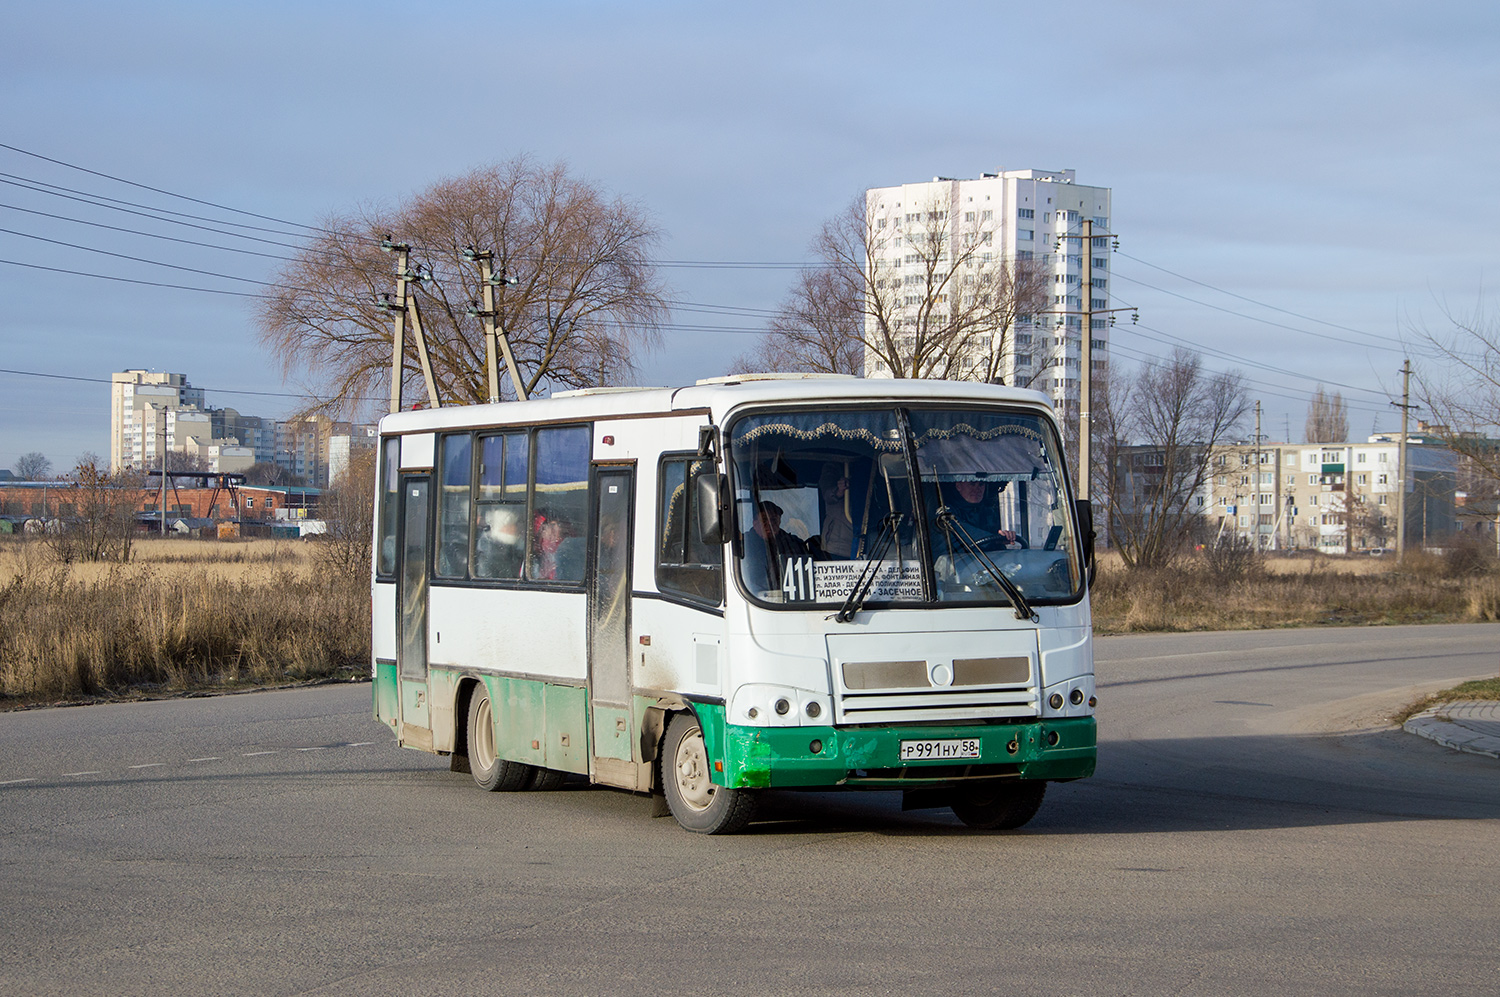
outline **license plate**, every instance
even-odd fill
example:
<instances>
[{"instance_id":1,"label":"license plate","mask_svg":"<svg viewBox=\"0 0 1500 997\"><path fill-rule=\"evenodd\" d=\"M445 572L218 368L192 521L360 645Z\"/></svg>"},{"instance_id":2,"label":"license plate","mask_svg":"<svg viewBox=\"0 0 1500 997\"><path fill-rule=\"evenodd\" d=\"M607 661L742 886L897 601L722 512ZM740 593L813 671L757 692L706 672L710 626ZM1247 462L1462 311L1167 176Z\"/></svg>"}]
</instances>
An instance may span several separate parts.
<instances>
[{"instance_id":1,"label":"license plate","mask_svg":"<svg viewBox=\"0 0 1500 997\"><path fill-rule=\"evenodd\" d=\"M904 740L900 742L900 757L901 761L980 758L980 741L976 737L962 739L918 740Z\"/></svg>"}]
</instances>

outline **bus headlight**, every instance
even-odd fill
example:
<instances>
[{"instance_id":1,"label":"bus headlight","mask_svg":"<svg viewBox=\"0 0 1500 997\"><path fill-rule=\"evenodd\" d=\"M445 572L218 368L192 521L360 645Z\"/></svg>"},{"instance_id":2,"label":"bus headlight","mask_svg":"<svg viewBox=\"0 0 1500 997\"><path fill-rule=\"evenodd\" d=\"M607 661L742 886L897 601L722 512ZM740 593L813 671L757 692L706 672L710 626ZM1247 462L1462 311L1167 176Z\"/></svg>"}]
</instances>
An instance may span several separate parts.
<instances>
[{"instance_id":1,"label":"bus headlight","mask_svg":"<svg viewBox=\"0 0 1500 997\"><path fill-rule=\"evenodd\" d=\"M830 701L826 693L766 684L749 684L738 688L731 699L726 718L730 723L748 726L792 727L802 725L818 726L826 725Z\"/></svg>"}]
</instances>

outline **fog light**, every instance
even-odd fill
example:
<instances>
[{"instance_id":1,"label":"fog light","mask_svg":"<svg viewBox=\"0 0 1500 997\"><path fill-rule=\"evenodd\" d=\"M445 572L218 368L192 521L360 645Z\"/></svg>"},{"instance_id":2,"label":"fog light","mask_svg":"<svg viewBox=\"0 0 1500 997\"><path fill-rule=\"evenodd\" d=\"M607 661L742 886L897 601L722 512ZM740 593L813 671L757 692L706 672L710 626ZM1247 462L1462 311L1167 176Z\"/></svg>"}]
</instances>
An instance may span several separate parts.
<instances>
[{"instance_id":1,"label":"fog light","mask_svg":"<svg viewBox=\"0 0 1500 997\"><path fill-rule=\"evenodd\" d=\"M1081 689L1075 688L1070 694L1070 700L1072 704L1076 706L1082 704L1084 697L1083 693Z\"/></svg>"},{"instance_id":2,"label":"fog light","mask_svg":"<svg viewBox=\"0 0 1500 997\"><path fill-rule=\"evenodd\" d=\"M815 739L810 742L810 752L813 754L818 754L822 751L823 743L820 739Z\"/></svg>"},{"instance_id":3,"label":"fog light","mask_svg":"<svg viewBox=\"0 0 1500 997\"><path fill-rule=\"evenodd\" d=\"M818 718L821 714L821 707L818 702L813 701L806 704L805 711L806 715L811 718Z\"/></svg>"},{"instance_id":4,"label":"fog light","mask_svg":"<svg viewBox=\"0 0 1500 997\"><path fill-rule=\"evenodd\" d=\"M779 715L783 716L787 715L790 709L789 700L782 698L776 701L774 705L775 712Z\"/></svg>"},{"instance_id":5,"label":"fog light","mask_svg":"<svg viewBox=\"0 0 1500 997\"><path fill-rule=\"evenodd\" d=\"M1061 693L1053 693L1048 700L1050 707L1055 710L1061 710L1064 704L1064 699Z\"/></svg>"},{"instance_id":6,"label":"fog light","mask_svg":"<svg viewBox=\"0 0 1500 997\"><path fill-rule=\"evenodd\" d=\"M1055 731L1049 731L1046 736L1046 741L1049 746L1057 746L1060 740L1059 734Z\"/></svg>"}]
</instances>

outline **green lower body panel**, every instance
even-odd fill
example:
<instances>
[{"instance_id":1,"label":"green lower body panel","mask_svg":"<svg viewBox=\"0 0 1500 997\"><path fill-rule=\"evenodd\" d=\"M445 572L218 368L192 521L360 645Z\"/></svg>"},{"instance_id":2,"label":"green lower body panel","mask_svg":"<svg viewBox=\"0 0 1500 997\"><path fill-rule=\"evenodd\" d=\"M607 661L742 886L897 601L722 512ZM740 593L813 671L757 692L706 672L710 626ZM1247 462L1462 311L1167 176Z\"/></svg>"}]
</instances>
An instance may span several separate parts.
<instances>
[{"instance_id":1,"label":"green lower body panel","mask_svg":"<svg viewBox=\"0 0 1500 997\"><path fill-rule=\"evenodd\" d=\"M723 722L722 708L698 708L715 782L730 788L824 787L911 788L991 775L1047 780L1076 779L1093 775L1096 759L1096 725L1093 717L1057 719L1020 724L959 726L759 728L730 725ZM904 740L952 740L973 738L980 742L979 758L901 761L899 744Z\"/></svg>"},{"instance_id":2,"label":"green lower body panel","mask_svg":"<svg viewBox=\"0 0 1500 997\"><path fill-rule=\"evenodd\" d=\"M376 662L373 689L373 702L374 718L388 727L395 727L398 716L397 669L395 662Z\"/></svg>"},{"instance_id":3,"label":"green lower body panel","mask_svg":"<svg viewBox=\"0 0 1500 997\"><path fill-rule=\"evenodd\" d=\"M588 773L588 699L586 690L580 687L507 676L485 675L483 679L489 689L496 722L496 749L501 758L556 770L584 774Z\"/></svg>"}]
</instances>

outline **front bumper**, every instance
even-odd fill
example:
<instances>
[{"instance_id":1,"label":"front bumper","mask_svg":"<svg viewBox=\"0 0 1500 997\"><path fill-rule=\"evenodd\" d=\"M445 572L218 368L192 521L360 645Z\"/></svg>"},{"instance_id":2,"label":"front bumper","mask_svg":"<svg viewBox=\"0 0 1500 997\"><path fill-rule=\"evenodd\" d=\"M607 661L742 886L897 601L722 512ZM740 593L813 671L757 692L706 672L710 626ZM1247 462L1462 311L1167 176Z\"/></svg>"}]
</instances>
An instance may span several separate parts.
<instances>
[{"instance_id":1,"label":"front bumper","mask_svg":"<svg viewBox=\"0 0 1500 997\"><path fill-rule=\"evenodd\" d=\"M1093 717L1048 719L1029 723L976 725L760 728L729 725L722 726L722 771L714 773L714 781L729 788L828 787L857 787L877 789L933 787L984 778L1013 777L1048 780L1075 779L1093 775L1096 759L1096 725ZM901 740L946 740L972 737L980 741L980 758L960 760L899 760Z\"/></svg>"}]
</instances>

